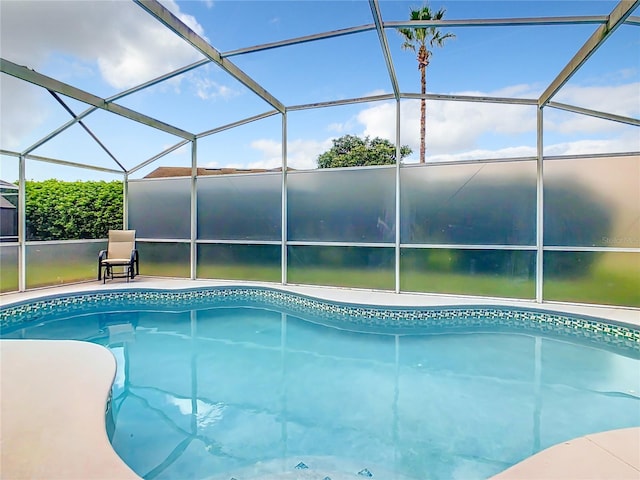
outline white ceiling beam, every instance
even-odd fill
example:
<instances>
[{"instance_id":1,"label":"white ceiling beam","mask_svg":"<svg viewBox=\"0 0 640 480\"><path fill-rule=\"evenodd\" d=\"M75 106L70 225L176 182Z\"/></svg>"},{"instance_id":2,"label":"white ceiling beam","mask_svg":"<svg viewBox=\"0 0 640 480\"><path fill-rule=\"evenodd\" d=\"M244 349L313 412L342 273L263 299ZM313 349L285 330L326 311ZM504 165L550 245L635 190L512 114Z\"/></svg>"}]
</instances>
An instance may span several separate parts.
<instances>
[{"instance_id":1,"label":"white ceiling beam","mask_svg":"<svg viewBox=\"0 0 640 480\"><path fill-rule=\"evenodd\" d=\"M621 0L608 17L607 22L599 26L591 36L541 95L538 101L539 108L545 106L551 99L589 58L619 26L623 24L637 6L640 5L640 0Z\"/></svg>"},{"instance_id":2,"label":"white ceiling beam","mask_svg":"<svg viewBox=\"0 0 640 480\"><path fill-rule=\"evenodd\" d=\"M286 109L283 103L278 100L252 78L229 60L222 57L221 53L174 15L166 8L156 0L133 0L140 6L168 28L199 51L233 77L281 113L284 113Z\"/></svg>"},{"instance_id":3,"label":"white ceiling beam","mask_svg":"<svg viewBox=\"0 0 640 480\"><path fill-rule=\"evenodd\" d=\"M0 70L4 73L82 102L119 115L126 118L186 139L190 140L194 138L194 134L165 123L153 118L114 103L108 102L104 99L80 89L46 76L24 66L18 65L3 58L0 58Z\"/></svg>"}]
</instances>

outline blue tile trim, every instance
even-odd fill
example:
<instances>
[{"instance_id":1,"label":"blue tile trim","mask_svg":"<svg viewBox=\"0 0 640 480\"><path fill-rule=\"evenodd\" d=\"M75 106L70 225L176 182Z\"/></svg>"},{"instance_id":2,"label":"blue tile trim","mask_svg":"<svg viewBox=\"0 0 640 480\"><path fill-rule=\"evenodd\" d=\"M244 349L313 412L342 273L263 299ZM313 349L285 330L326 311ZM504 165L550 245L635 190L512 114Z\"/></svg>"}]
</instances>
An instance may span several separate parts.
<instances>
[{"instance_id":1,"label":"blue tile trim","mask_svg":"<svg viewBox=\"0 0 640 480\"><path fill-rule=\"evenodd\" d=\"M640 357L640 328L601 319L543 310L484 305L472 306L412 307L386 307L333 302L270 288L226 286L177 290L133 289L79 293L70 295L45 297L40 299L16 303L0 308L0 330L13 330L23 325L86 313L128 310L151 310L180 311L218 307L250 306L277 310L314 322L345 329L390 334L448 333L463 332L518 332L549 336L557 336L622 350Z\"/></svg>"}]
</instances>

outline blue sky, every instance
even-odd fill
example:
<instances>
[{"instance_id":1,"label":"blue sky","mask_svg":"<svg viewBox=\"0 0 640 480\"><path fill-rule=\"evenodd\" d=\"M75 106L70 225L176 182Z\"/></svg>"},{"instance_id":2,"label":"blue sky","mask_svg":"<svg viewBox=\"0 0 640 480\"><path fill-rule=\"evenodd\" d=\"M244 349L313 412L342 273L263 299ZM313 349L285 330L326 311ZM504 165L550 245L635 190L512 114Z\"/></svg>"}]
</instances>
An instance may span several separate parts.
<instances>
[{"instance_id":1,"label":"blue sky","mask_svg":"<svg viewBox=\"0 0 640 480\"><path fill-rule=\"evenodd\" d=\"M204 58L133 2L123 1L0 1L2 57L105 98ZM446 29L457 36L435 52L426 74L428 93L537 98L598 26L586 25L506 27L461 27ZM393 92L375 30L233 57L229 59L287 106L352 98ZM162 3L222 53L275 41L373 23L368 0L331 1L212 0ZM429 102L427 113L427 161L525 156L535 155L535 107L457 102ZM270 106L215 65L207 65L122 99L118 103L196 134L272 110ZM567 83L553 100L639 119L640 115L640 27L624 24ZM331 146L331 139L348 133L395 139L395 102L375 102L288 113L288 162L294 168L314 168L317 155ZM3 74L0 78L1 149L21 152L71 118L48 92ZM639 128L545 108L545 153L554 155L640 151ZM238 128L205 137L198 141L199 167L279 167L282 124L279 114ZM603 1L452 1L430 2L432 8L446 8L446 19L459 19L599 15L608 15L618 2ZM85 122L122 164L130 169L182 139L101 111L86 117ZM32 152L37 155L107 167L116 166L78 124ZM393 29L386 30L401 92L419 92L419 74L414 53L400 49L402 39ZM402 101L402 142L415 150L408 162L417 161L419 101ZM31 161L27 165L27 178L110 178L100 174ZM411 8L421 2L379 1L384 21L407 20ZM160 165L189 166L190 149L182 148L137 173L140 177ZM2 179L17 179L14 159L2 156ZM88 106L67 98L63 99L76 114Z\"/></svg>"}]
</instances>

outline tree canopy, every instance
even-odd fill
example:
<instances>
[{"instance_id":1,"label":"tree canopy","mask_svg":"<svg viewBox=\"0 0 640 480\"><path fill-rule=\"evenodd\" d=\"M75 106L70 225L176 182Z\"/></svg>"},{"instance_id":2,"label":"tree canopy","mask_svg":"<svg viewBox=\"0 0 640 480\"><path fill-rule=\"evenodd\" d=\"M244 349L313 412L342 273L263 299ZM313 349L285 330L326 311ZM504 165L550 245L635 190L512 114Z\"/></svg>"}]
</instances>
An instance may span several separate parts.
<instances>
[{"instance_id":1,"label":"tree canopy","mask_svg":"<svg viewBox=\"0 0 640 480\"><path fill-rule=\"evenodd\" d=\"M369 136L364 137L364 138L352 135L345 135L341 137L333 140L333 144L331 148L317 157L318 168L331 168L396 164L396 146L388 140L377 137L371 140ZM412 150L404 144L400 149L401 160L412 153Z\"/></svg>"}]
</instances>

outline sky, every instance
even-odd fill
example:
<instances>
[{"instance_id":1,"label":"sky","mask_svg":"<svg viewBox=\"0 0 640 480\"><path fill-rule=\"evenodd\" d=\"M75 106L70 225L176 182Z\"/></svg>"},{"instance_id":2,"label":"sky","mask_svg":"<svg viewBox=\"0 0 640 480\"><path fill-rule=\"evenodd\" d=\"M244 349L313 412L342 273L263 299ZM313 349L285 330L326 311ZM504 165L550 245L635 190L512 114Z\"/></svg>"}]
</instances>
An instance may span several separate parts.
<instances>
[{"instance_id":1,"label":"sky","mask_svg":"<svg viewBox=\"0 0 640 480\"><path fill-rule=\"evenodd\" d=\"M105 99L205 57L133 2L73 0L0 0L0 56ZM510 27L454 27L443 30L456 35L433 53L427 72L427 93L537 99L598 26L594 24ZM394 92L376 31L368 31L333 38L227 57L232 62L287 107L390 93ZM245 0L161 1L165 6L221 53L281 40L374 23L370 6L367 0L320 1L316 0L258 1ZM536 108L532 106L433 101L427 102L427 162L536 156ZM122 105L195 134L203 133L270 111L274 108L214 64L209 64L117 100ZM601 46L554 97L553 101L640 119L640 26L623 25ZM287 112L287 165L299 169L315 169L317 156L331 147L332 140L346 134L386 138L395 142L395 100ZM0 78L0 149L23 153L72 117L48 91L1 73ZM281 165L283 119L279 114L198 139L198 167L275 168ZM544 154L563 155L640 151L640 130L636 127L545 107ZM442 1L429 3L433 9L445 8L448 20L553 16L608 15L618 3L604 0L565 0ZM129 170L183 140L100 110L86 116L84 122L118 161ZM29 153L35 155L117 169L117 165L79 125L75 125ZM394 29L385 29L395 72L402 93L420 93L420 79L414 52L401 49L402 38ZM401 142L414 151L404 162L417 162L419 146L419 100L401 101ZM29 160L26 178L109 179L111 175ZM190 166L191 147L182 147L133 174L137 179L159 166ZM406 20L416 1L379 1L384 22ZM17 160L2 154L0 178L11 181L17 180ZM76 115L89 107L68 97L61 98Z\"/></svg>"}]
</instances>

